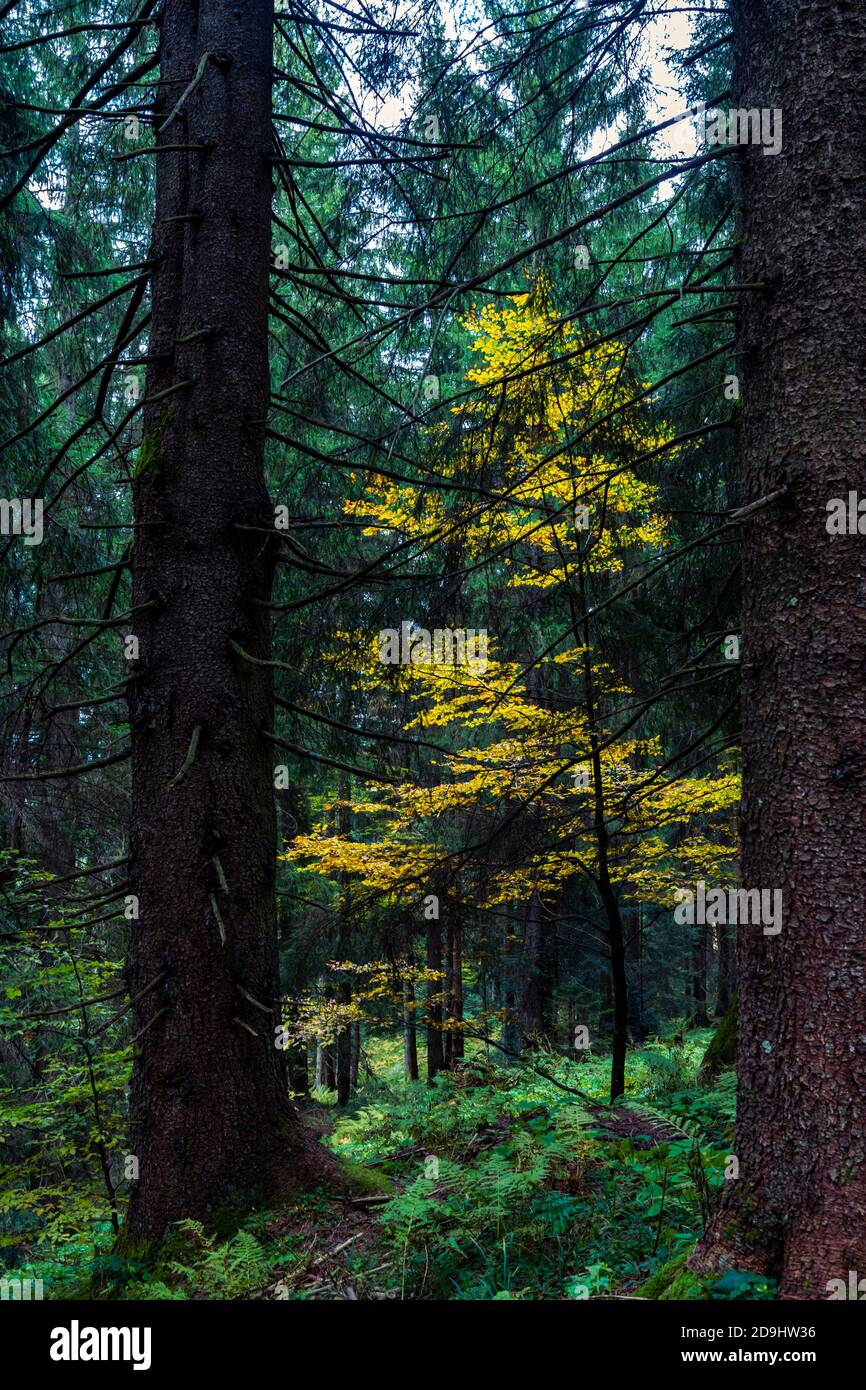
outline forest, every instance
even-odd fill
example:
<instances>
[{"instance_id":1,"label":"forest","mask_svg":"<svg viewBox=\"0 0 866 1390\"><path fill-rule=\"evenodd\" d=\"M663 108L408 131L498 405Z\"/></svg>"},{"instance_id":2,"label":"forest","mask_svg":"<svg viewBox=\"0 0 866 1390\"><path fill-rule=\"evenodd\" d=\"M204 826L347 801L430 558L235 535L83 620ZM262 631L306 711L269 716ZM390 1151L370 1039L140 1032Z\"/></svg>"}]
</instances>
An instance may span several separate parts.
<instances>
[{"instance_id":1,"label":"forest","mask_svg":"<svg viewBox=\"0 0 866 1390\"><path fill-rule=\"evenodd\" d=\"M821 1303L866 1296L866 582L866 345L866 6L843 0L332 0L0 0L0 1293L5 1301L591 1301L627 1309L645 1303Z\"/></svg>"}]
</instances>

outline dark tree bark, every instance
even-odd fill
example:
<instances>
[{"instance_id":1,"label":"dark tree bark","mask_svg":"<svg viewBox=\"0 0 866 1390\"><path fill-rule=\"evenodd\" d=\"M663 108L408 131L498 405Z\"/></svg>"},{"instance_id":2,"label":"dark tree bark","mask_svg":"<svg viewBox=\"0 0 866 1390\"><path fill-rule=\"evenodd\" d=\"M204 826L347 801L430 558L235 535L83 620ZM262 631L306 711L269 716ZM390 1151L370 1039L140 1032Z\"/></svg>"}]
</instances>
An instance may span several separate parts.
<instances>
[{"instance_id":1,"label":"dark tree bark","mask_svg":"<svg viewBox=\"0 0 866 1390\"><path fill-rule=\"evenodd\" d=\"M611 885L605 882L602 895L608 920L608 936L610 951L610 972L613 1001L613 1031L610 1086L610 1100L615 1101L625 1091L625 1067L627 1048L628 990L625 963L624 938L618 903Z\"/></svg>"},{"instance_id":2,"label":"dark tree bark","mask_svg":"<svg viewBox=\"0 0 866 1390\"><path fill-rule=\"evenodd\" d=\"M626 936L617 893L611 876L609 858L610 840L601 764L601 738L599 730L596 684L590 656L591 640L586 572L581 564L580 572L579 612L576 595L569 590L569 599L575 638L584 645L583 668L586 710L592 771L593 801L593 827L597 850L597 865L595 886L604 914L610 965L610 977L613 1005L613 1030L610 1084L610 1100L615 1101L625 1091L625 1067L628 1037L628 984L626 970Z\"/></svg>"},{"instance_id":3,"label":"dark tree bark","mask_svg":"<svg viewBox=\"0 0 866 1390\"><path fill-rule=\"evenodd\" d=\"M542 902L537 892L533 894L525 908L520 980L520 1027L523 1046L545 1044L550 1040L551 1026L553 976L552 961L552 935L555 929L552 923L545 919Z\"/></svg>"},{"instance_id":4,"label":"dark tree bark","mask_svg":"<svg viewBox=\"0 0 866 1390\"><path fill-rule=\"evenodd\" d=\"M704 1026L708 1023L707 1006L707 929L705 925L699 924L693 927L694 935L692 944L691 979L692 1022L698 1026Z\"/></svg>"},{"instance_id":5,"label":"dark tree bark","mask_svg":"<svg viewBox=\"0 0 866 1390\"><path fill-rule=\"evenodd\" d=\"M442 1011L444 1028L442 1037L444 1069L452 1069L454 1057L454 1032L450 1025L453 1017L453 918L449 911L443 935L443 952L441 966L443 978L441 988L443 999Z\"/></svg>"},{"instance_id":6,"label":"dark tree bark","mask_svg":"<svg viewBox=\"0 0 866 1390\"><path fill-rule=\"evenodd\" d=\"M463 1015L464 1000L463 995L463 930L461 922L456 922L453 929L452 942L452 1015L455 1025L453 1032L452 1059L454 1063L462 1060L464 1056Z\"/></svg>"},{"instance_id":7,"label":"dark tree bark","mask_svg":"<svg viewBox=\"0 0 866 1390\"><path fill-rule=\"evenodd\" d=\"M257 658L270 659L271 546L237 524L270 525L274 517L264 481L264 431L268 403L267 310L272 180L269 162L273 1L166 0L161 21L162 84L156 110L157 143L207 146L156 156L152 355L134 493L137 524L133 566L134 604L151 606L136 621L141 653L129 699L133 742L132 883L141 905L128 962L136 1044L131 1096L132 1146L141 1163L127 1222L131 1237L158 1241L177 1217L203 1218L234 1191L282 1191L321 1175L328 1160L306 1139L288 1099L285 1055L273 1045L279 989L274 909L276 833L272 757L259 731L273 727L272 685L268 669L240 663L230 646L234 641ZM208 53L201 80L165 128L169 113Z\"/></svg>"},{"instance_id":8,"label":"dark tree bark","mask_svg":"<svg viewBox=\"0 0 866 1390\"><path fill-rule=\"evenodd\" d=\"M443 983L440 978L431 978L426 985L426 1033L427 1079L430 1083L444 1067L445 1062L443 1044L442 1021L443 1014L441 998ZM426 924L426 963L428 971L441 972L442 950L440 922L429 919Z\"/></svg>"},{"instance_id":9,"label":"dark tree bark","mask_svg":"<svg viewBox=\"0 0 866 1390\"><path fill-rule=\"evenodd\" d=\"M336 1090L336 1074L334 1054L330 1047L318 1044L316 1054L315 1084L317 1089Z\"/></svg>"},{"instance_id":10,"label":"dark tree bark","mask_svg":"<svg viewBox=\"0 0 866 1390\"><path fill-rule=\"evenodd\" d=\"M415 995L414 984L408 980L403 983L403 1037L404 1073L407 1079L414 1081L418 1080L417 1028L415 1014Z\"/></svg>"},{"instance_id":11,"label":"dark tree bark","mask_svg":"<svg viewBox=\"0 0 866 1390\"><path fill-rule=\"evenodd\" d=\"M336 1047L336 1084L338 1105L343 1107L348 1104L351 1094L352 1046L352 1025L350 1024L339 1032ZM348 1005L351 1001L351 984L347 981L341 981L337 988L337 1002Z\"/></svg>"},{"instance_id":12,"label":"dark tree bark","mask_svg":"<svg viewBox=\"0 0 866 1390\"><path fill-rule=\"evenodd\" d=\"M783 891L783 923L777 936L750 925L739 928L738 1112L735 1147L741 1178L725 1184L723 1202L692 1262L698 1269L733 1264L778 1276L783 1299L826 1299L828 1280L866 1271L866 1030L863 1019L863 982L866 977L866 757L866 627L863 622L866 564L864 536L827 534L827 503L863 486L865 449L862 420L866 370L862 341L866 280L866 150L861 123L866 97L866 11L860 6L796 0L734 1L737 106L784 109L783 153L767 157L756 147L742 151L743 236L738 280L770 284L768 293L744 295L739 334L745 403L742 434L744 503L785 488L783 500L759 512L743 529L743 885Z\"/></svg>"},{"instance_id":13,"label":"dark tree bark","mask_svg":"<svg viewBox=\"0 0 866 1390\"><path fill-rule=\"evenodd\" d=\"M351 1025L347 1025L339 1032L336 1043L336 1065L335 1070L338 1105L344 1107L348 1104L351 1093L352 1046ZM337 946L337 955L340 962L347 960L350 950L352 915L351 888L349 874L341 874L340 880L339 924ZM339 802L335 816L335 829L342 838L351 838L352 830L350 805L351 801L351 783L349 777L341 777L339 785ZM337 984L336 999L339 1004L350 1005L352 996L351 977L347 975Z\"/></svg>"},{"instance_id":14,"label":"dark tree bark","mask_svg":"<svg viewBox=\"0 0 866 1390\"><path fill-rule=\"evenodd\" d=\"M514 1065L519 1059L521 1039L519 1021L517 985L520 942L515 942L515 924L508 918L504 918L502 924L502 944L498 978L498 994L502 1015L501 1043L504 1050L503 1059L506 1065ZM519 905L511 904L511 912L516 916Z\"/></svg>"},{"instance_id":15,"label":"dark tree bark","mask_svg":"<svg viewBox=\"0 0 866 1390\"><path fill-rule=\"evenodd\" d=\"M355 1020L351 1026L350 1093L354 1095L357 1091L358 1086L361 1051L361 1024L359 1020Z\"/></svg>"}]
</instances>

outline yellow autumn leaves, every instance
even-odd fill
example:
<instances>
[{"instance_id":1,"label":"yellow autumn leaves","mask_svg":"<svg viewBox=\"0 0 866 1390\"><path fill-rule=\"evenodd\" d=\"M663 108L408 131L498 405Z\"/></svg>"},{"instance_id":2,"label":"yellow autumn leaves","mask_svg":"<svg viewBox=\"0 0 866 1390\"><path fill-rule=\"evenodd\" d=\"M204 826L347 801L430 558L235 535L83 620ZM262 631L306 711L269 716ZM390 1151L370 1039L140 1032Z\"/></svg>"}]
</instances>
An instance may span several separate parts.
<instances>
[{"instance_id":1,"label":"yellow autumn leaves","mask_svg":"<svg viewBox=\"0 0 866 1390\"><path fill-rule=\"evenodd\" d=\"M432 660L385 667L377 659L377 633L341 633L331 660L358 693L381 692L389 714L399 714L404 736L436 740L443 751L425 754L425 774L356 797L352 838L340 837L324 824L294 841L285 858L332 881L348 873L363 889L388 900L420 899L446 845L473 898L491 905L520 900L531 892L553 893L576 873L595 875L600 814L607 830L609 865L620 890L636 900L661 900L668 894L673 862L686 875L729 871L734 855L731 810L740 794L734 769L679 776L667 771L658 739L637 736L627 715L635 700L627 682L573 636L525 662L505 658L497 611L491 609L488 659L484 668ZM661 450L671 436L650 419L648 385L629 379L623 344L593 341L554 308L550 282L542 274L527 293L474 309L460 321L476 358L464 377L470 389L441 404L453 420L449 429L438 423L426 431L431 475L473 485L469 492L369 475L363 493L344 509L388 545L415 542L421 555L438 543L467 567L483 557L500 593L527 589L529 605L565 598L557 612L573 611L578 588L655 560L667 545L668 521L660 508L658 487L641 476L641 461ZM523 836L519 865L488 855L483 868L452 846L482 843L495 825L514 812L533 833Z\"/></svg>"}]
</instances>

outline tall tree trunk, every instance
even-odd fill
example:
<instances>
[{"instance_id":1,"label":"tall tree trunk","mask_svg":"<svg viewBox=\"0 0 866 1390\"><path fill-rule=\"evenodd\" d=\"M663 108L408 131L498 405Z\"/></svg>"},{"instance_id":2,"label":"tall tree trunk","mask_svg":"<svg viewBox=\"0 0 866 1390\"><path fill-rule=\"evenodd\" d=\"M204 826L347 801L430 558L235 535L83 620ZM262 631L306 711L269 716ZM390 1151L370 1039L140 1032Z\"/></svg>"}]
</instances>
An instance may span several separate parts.
<instances>
[{"instance_id":1,"label":"tall tree trunk","mask_svg":"<svg viewBox=\"0 0 866 1390\"><path fill-rule=\"evenodd\" d=\"M596 877L596 887L606 921L606 934L609 951L611 985L613 1000L613 1038L610 1079L610 1097L612 1102L625 1092L625 1066L628 1036L628 989L625 954L625 932L616 891L611 878L609 862L610 832L608 826L600 756L601 740L598 727L596 686L591 659L589 611L585 568L580 564L580 615L575 596L569 588L569 601L575 639L582 641L585 701L592 770L593 802L593 826L598 858Z\"/></svg>"},{"instance_id":2,"label":"tall tree trunk","mask_svg":"<svg viewBox=\"0 0 866 1390\"><path fill-rule=\"evenodd\" d=\"M351 1093L352 1039L352 1025L348 1024L338 1035L336 1045L336 1084L338 1105L343 1107L348 1104ZM351 984L347 981L341 981L337 987L336 995L338 1003L349 1005L351 1001Z\"/></svg>"},{"instance_id":3,"label":"tall tree trunk","mask_svg":"<svg viewBox=\"0 0 866 1390\"><path fill-rule=\"evenodd\" d=\"M610 1100L615 1101L625 1091L625 1067L627 1048L628 995L623 934L618 907L613 891L608 883L603 894L609 922L610 970L613 999L613 1032L610 1083Z\"/></svg>"},{"instance_id":4,"label":"tall tree trunk","mask_svg":"<svg viewBox=\"0 0 866 1390\"><path fill-rule=\"evenodd\" d=\"M443 936L443 950L441 967L443 976L441 988L443 996L443 1022L445 1026L443 1033L443 1059L445 1069L451 1069L454 1057L454 1032L450 1025L453 1017L453 918L449 911Z\"/></svg>"},{"instance_id":5,"label":"tall tree trunk","mask_svg":"<svg viewBox=\"0 0 866 1390\"><path fill-rule=\"evenodd\" d=\"M452 1013L455 1025L453 1032L452 1055L453 1062L458 1062L464 1058L463 1013L463 933L462 924L458 921L454 924L452 940Z\"/></svg>"},{"instance_id":6,"label":"tall tree trunk","mask_svg":"<svg viewBox=\"0 0 866 1390\"><path fill-rule=\"evenodd\" d=\"M415 1013L415 994L414 985L410 979L403 982L403 1039L404 1073L407 1079L414 1081L418 1080L417 1031Z\"/></svg>"},{"instance_id":7,"label":"tall tree trunk","mask_svg":"<svg viewBox=\"0 0 866 1390\"><path fill-rule=\"evenodd\" d=\"M318 1043L316 1053L315 1081L316 1089L336 1090L334 1054L330 1045L326 1046Z\"/></svg>"},{"instance_id":8,"label":"tall tree trunk","mask_svg":"<svg viewBox=\"0 0 866 1390\"><path fill-rule=\"evenodd\" d=\"M496 972L491 973L488 951L488 931L489 915L485 912L481 912L478 921L478 940L477 953L478 989L481 1012L479 1025L484 1036L489 1037L491 1030L488 1012L491 1006L491 984ZM486 1054L489 1058L490 1043L486 1040L484 1044Z\"/></svg>"},{"instance_id":9,"label":"tall tree trunk","mask_svg":"<svg viewBox=\"0 0 866 1390\"><path fill-rule=\"evenodd\" d=\"M361 1055L361 1020L354 1020L351 1026L350 1093L355 1094L358 1088L360 1061Z\"/></svg>"},{"instance_id":10,"label":"tall tree trunk","mask_svg":"<svg viewBox=\"0 0 866 1390\"><path fill-rule=\"evenodd\" d=\"M519 969L519 959L517 953L520 943L515 943L515 923L508 916L502 921L502 934L503 940L499 974L499 997L502 1014L501 1040L504 1051L503 1060L506 1065L514 1065L519 1059L521 1041L516 980ZM518 904L509 904L510 911L516 916Z\"/></svg>"},{"instance_id":11,"label":"tall tree trunk","mask_svg":"<svg viewBox=\"0 0 866 1390\"><path fill-rule=\"evenodd\" d=\"M703 1027L708 1021L706 1004L707 1000L707 926L698 923L692 929L694 933L692 944L691 975L691 990L692 1018L695 1025Z\"/></svg>"},{"instance_id":12,"label":"tall tree trunk","mask_svg":"<svg viewBox=\"0 0 866 1390\"><path fill-rule=\"evenodd\" d=\"M863 7L775 0L758 5L734 0L737 106L784 109L784 149L777 158L752 148L742 152L743 235L738 281L774 282L768 295L744 295L739 344L745 387L742 439L744 504L785 488L783 500L759 512L743 528L743 885L783 891L783 920L778 935L742 925L739 934L738 1110L735 1146L741 1177L726 1184L719 1211L692 1262L700 1269L731 1263L778 1276L783 1299L826 1299L828 1280L866 1273L866 1114L863 1099L866 1040L862 986L866 976L866 825L863 736L866 725L866 629L861 618L866 579L863 536L827 534L827 503L863 486L865 449L862 421L866 369L861 343L866 296L866 148L861 127L866 95L866 12Z\"/></svg>"},{"instance_id":13,"label":"tall tree trunk","mask_svg":"<svg viewBox=\"0 0 866 1390\"><path fill-rule=\"evenodd\" d=\"M427 1077L429 1084L443 1068L445 1062L443 1046L441 994L444 982L439 978L429 978L426 988L426 1033ZM440 922L428 919L426 926L426 962L428 971L441 973L442 955Z\"/></svg>"},{"instance_id":14,"label":"tall tree trunk","mask_svg":"<svg viewBox=\"0 0 866 1390\"><path fill-rule=\"evenodd\" d=\"M537 893L533 893L525 908L520 980L520 1025L523 1046L544 1044L549 1034L551 998L550 939L551 925L543 919L542 903Z\"/></svg>"},{"instance_id":15,"label":"tall tree trunk","mask_svg":"<svg viewBox=\"0 0 866 1390\"><path fill-rule=\"evenodd\" d=\"M181 1217L204 1218L232 1192L285 1190L325 1171L325 1152L307 1141L288 1098L285 1055L273 1045L279 988L274 909L276 831L272 760L260 729L273 727L273 692L268 668L241 663L232 648L233 641L261 660L272 656L268 610L273 562L271 546L237 524L268 526L274 520L262 467L269 386L267 327L271 199L270 139L273 1L166 0L161 19L162 82L156 110L157 143L207 146L156 157L152 355L135 485L134 604L150 606L135 621L141 652L129 698L133 747L132 884L141 906L128 961L136 1049L131 1092L132 1147L141 1165L127 1220L131 1237L159 1241L169 1223ZM202 63L202 76L166 129L169 112Z\"/></svg>"},{"instance_id":16,"label":"tall tree trunk","mask_svg":"<svg viewBox=\"0 0 866 1390\"><path fill-rule=\"evenodd\" d=\"M352 1044L351 1024L346 1024L338 1035L336 1043L336 1083L338 1106L347 1106L351 1093ZM339 921L337 947L338 961L343 962L349 957L352 922L351 882L349 874L343 873L340 878ZM351 782L348 776L341 776L339 784L339 802L335 816L335 829L342 839L350 839L352 834L351 807ZM340 980L336 990L336 1001L343 1005L350 1005L352 997L351 976L347 975Z\"/></svg>"}]
</instances>

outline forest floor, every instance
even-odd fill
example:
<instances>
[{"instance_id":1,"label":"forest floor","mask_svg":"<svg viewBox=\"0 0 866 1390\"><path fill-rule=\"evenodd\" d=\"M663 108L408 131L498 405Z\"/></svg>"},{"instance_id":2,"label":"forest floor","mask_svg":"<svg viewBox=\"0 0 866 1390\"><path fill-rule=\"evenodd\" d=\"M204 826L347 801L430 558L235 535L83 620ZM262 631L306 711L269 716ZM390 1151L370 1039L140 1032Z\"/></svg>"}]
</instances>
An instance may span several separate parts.
<instances>
[{"instance_id":1,"label":"forest floor","mask_svg":"<svg viewBox=\"0 0 866 1390\"><path fill-rule=\"evenodd\" d=\"M194 1222L180 1222L155 1269L115 1257L109 1223L92 1215L99 1193L80 1192L79 1236L38 1240L20 1274L43 1279L47 1297L276 1300L558 1300L570 1298L771 1298L771 1284L736 1270L708 1284L678 1272L700 1233L725 1171L732 1141L735 1077L729 1069L708 1082L699 1067L712 1031L704 1029L649 1040L629 1053L625 1102L611 1110L606 1104L610 1058L589 1052L577 1061L545 1053L515 1066L500 1066L475 1043L457 1070L441 1074L432 1087L403 1078L400 1038L372 1037L365 1045L360 1093L341 1111L333 1093L318 1091L300 1107L304 1121L345 1164L346 1192L307 1192L290 1204L247 1212L217 1234Z\"/></svg>"}]
</instances>

